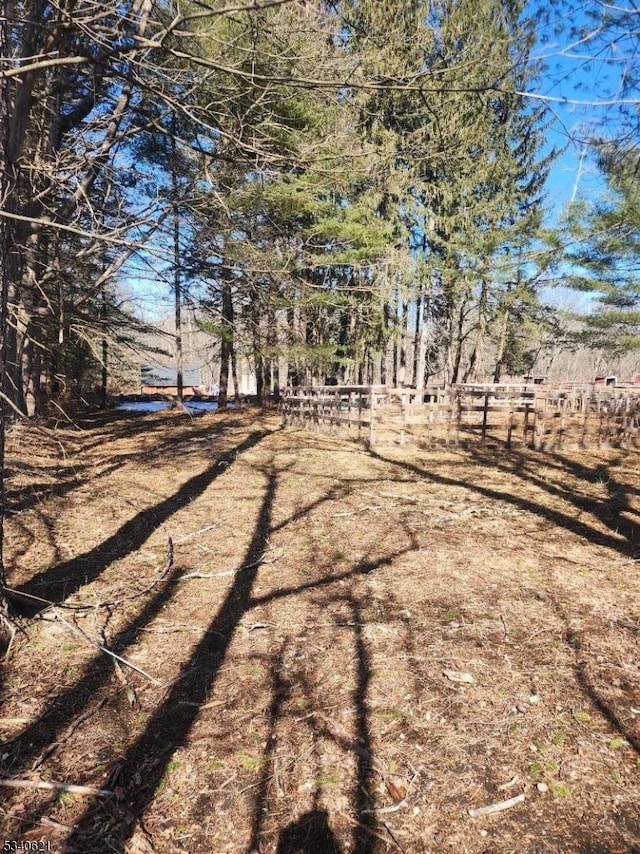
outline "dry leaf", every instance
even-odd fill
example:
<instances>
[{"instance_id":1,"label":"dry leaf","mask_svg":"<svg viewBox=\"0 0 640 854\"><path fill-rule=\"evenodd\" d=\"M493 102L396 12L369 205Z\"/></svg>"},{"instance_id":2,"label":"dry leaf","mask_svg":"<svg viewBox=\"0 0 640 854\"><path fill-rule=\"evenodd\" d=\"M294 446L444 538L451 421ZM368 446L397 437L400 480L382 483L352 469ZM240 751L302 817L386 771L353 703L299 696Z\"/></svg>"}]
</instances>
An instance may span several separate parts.
<instances>
[{"instance_id":1,"label":"dry leaf","mask_svg":"<svg viewBox=\"0 0 640 854\"><path fill-rule=\"evenodd\" d=\"M386 779L386 787L395 804L401 801L407 796L407 788L405 782L400 780Z\"/></svg>"}]
</instances>

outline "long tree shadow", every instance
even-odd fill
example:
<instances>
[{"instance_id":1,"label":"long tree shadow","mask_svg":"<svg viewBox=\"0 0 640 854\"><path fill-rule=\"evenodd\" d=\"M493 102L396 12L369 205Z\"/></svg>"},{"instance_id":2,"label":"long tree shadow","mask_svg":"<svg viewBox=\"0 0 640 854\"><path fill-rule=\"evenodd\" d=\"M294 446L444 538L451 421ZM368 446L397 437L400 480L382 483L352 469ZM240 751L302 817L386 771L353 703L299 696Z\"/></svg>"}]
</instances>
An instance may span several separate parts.
<instances>
[{"instance_id":1,"label":"long tree shadow","mask_svg":"<svg viewBox=\"0 0 640 854\"><path fill-rule=\"evenodd\" d=\"M370 449L369 454L376 459L395 467L412 473L423 480L445 486L460 487L489 499L515 506L532 514L546 519L597 545L603 546L628 557L637 557L639 550L638 545L601 531L571 515L548 507L536 501L476 483L439 474L432 470L426 470L415 464L387 457ZM521 473L516 473L517 477L525 479ZM569 497L562 493L562 497Z\"/></svg>"},{"instance_id":2,"label":"long tree shadow","mask_svg":"<svg viewBox=\"0 0 640 854\"><path fill-rule=\"evenodd\" d=\"M88 433L76 443L76 452L81 458L90 455L93 449L109 447L108 462L96 473L96 458L90 458L87 462L75 461L72 469L61 469L60 465L42 466L12 460L10 453L7 474L7 513L9 517L23 512L50 497L63 497L89 482L93 483L108 476L120 468L132 462L137 464L183 454L190 449L195 452L194 443L214 439L228 430L229 422L221 418L212 423L209 419L192 429L191 424L186 422L184 431L176 433L174 424L166 419L143 418L125 419L128 414L120 412L110 417L102 414L83 428ZM137 448L114 454L113 447L119 442L142 436L148 440L154 433L168 433L165 438L160 438L147 450ZM19 474L25 475L32 471L36 477L50 469L56 483L31 483L28 489L12 486L12 476ZM108 431L102 430L106 426L110 426Z\"/></svg>"},{"instance_id":3,"label":"long tree shadow","mask_svg":"<svg viewBox=\"0 0 640 854\"><path fill-rule=\"evenodd\" d=\"M29 601L28 597L32 596L58 603L67 599L70 595L97 578L110 564L137 550L164 522L204 492L217 477L226 470L224 466L238 454L254 446L267 435L265 431L255 431L243 442L234 448L226 459L217 459L206 469L183 484L173 495L151 507L138 513L98 546L83 554L41 572L16 589L15 593L8 591L9 598L13 600L15 607L24 615L33 616L43 608L43 604Z\"/></svg>"},{"instance_id":4,"label":"long tree shadow","mask_svg":"<svg viewBox=\"0 0 640 854\"><path fill-rule=\"evenodd\" d=\"M624 512L632 513L627 493L627 487L615 480L608 466L601 463L592 468L567 457L553 453L538 452L540 458L562 471L569 472L581 480L590 483L601 483L606 486L610 500L606 502L564 489L546 480L528 467L532 461L530 457L513 451L504 462L477 452L471 454L475 461L483 465L498 469L508 474L514 474L521 480L532 484L549 494L568 502L581 511L589 513L607 528L626 539L627 543L617 539L617 550L632 557L640 553L640 525L632 520L622 516ZM609 545L602 538L608 536L593 529L593 535L583 534L590 540L601 545Z\"/></svg>"},{"instance_id":5,"label":"long tree shadow","mask_svg":"<svg viewBox=\"0 0 640 854\"><path fill-rule=\"evenodd\" d=\"M269 474L253 536L241 565L219 609L183 671L182 677L175 681L165 700L151 718L145 730L127 752L121 777L121 784L127 791L127 811L115 807L109 826L109 834L95 833L92 808L88 810L79 820L67 841L70 848L95 852L123 852L127 842L147 807L152 801L172 755L186 740L198 716L200 708L216 680L237 627L251 605L251 593L268 539L271 527L271 515L279 474L273 469ZM136 773L141 766L148 769L141 786L136 783ZM155 762L149 767L149 757L155 757ZM187 697L189 705L178 702Z\"/></svg>"}]
</instances>

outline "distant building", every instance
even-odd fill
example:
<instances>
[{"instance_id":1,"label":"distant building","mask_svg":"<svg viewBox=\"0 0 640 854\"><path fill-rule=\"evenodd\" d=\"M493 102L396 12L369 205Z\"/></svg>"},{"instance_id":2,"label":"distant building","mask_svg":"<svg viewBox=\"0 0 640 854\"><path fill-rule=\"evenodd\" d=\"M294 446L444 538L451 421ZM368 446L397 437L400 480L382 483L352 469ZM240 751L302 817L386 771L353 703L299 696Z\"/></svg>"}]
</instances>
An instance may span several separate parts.
<instances>
[{"instance_id":1,"label":"distant building","mask_svg":"<svg viewBox=\"0 0 640 854\"><path fill-rule=\"evenodd\" d=\"M541 385L546 383L547 379L547 375L536 375L528 374L523 377L525 383L530 384Z\"/></svg>"},{"instance_id":2,"label":"distant building","mask_svg":"<svg viewBox=\"0 0 640 854\"><path fill-rule=\"evenodd\" d=\"M595 377L595 385L602 386L615 386L617 382L617 377L612 375L609 376L605 375L599 375Z\"/></svg>"},{"instance_id":3,"label":"distant building","mask_svg":"<svg viewBox=\"0 0 640 854\"><path fill-rule=\"evenodd\" d=\"M141 371L141 394L163 394L174 396L178 394L177 370L158 366L142 366ZM183 396L191 396L198 393L201 385L200 369L187 366L183 371Z\"/></svg>"}]
</instances>

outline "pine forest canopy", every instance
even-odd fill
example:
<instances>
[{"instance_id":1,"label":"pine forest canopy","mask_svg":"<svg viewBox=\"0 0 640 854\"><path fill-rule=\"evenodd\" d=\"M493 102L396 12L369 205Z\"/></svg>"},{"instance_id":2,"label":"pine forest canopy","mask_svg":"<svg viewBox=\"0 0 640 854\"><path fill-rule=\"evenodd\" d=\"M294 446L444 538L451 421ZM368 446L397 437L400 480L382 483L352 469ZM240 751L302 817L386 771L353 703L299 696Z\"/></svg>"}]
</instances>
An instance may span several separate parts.
<instances>
[{"instance_id":1,"label":"pine forest canopy","mask_svg":"<svg viewBox=\"0 0 640 854\"><path fill-rule=\"evenodd\" d=\"M518 0L370 0L335 2L276 0L243 4L130 0L125 3L0 0L0 169L3 384L5 413L44 411L49 402L112 384L157 351L168 353L182 373L182 310L194 312L220 367L222 399L240 360L251 366L262 399L285 385L316 381L424 383L517 375L556 358L561 348L586 346L617 354L638 346L637 77L638 12L632 7L566 2L535 7ZM584 56L600 57L599 76L617 93L594 92L591 113L611 130L593 127L566 143L589 147L610 194L599 201L576 199L563 220L550 229L544 198L558 150L550 141L564 115L558 88L577 44L581 45L575 89L590 82ZM153 324L131 308L141 278L152 279L159 298L172 291L176 335L153 335ZM592 294L587 318L554 309L544 299L550 285L557 282Z\"/></svg>"}]
</instances>

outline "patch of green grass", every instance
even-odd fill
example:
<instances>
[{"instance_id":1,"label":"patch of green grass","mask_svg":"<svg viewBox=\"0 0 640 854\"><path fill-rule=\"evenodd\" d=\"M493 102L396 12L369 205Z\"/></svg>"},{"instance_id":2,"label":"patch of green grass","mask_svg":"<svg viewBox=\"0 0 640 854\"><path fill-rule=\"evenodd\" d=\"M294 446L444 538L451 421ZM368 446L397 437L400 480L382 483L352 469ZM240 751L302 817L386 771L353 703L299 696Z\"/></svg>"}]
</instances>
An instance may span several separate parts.
<instances>
[{"instance_id":1,"label":"patch of green grass","mask_svg":"<svg viewBox=\"0 0 640 854\"><path fill-rule=\"evenodd\" d=\"M554 760L547 759L531 762L528 767L528 772L532 779L538 781L544 778L548 779L556 775L559 768L559 763Z\"/></svg>"},{"instance_id":2,"label":"patch of green grass","mask_svg":"<svg viewBox=\"0 0 640 854\"><path fill-rule=\"evenodd\" d=\"M610 750L618 750L626 745L626 740L620 736L616 736L609 742L608 746Z\"/></svg>"},{"instance_id":3,"label":"patch of green grass","mask_svg":"<svg viewBox=\"0 0 640 854\"><path fill-rule=\"evenodd\" d=\"M539 780L543 775L543 764L539 762L534 762L529 764L528 769L529 776L534 780Z\"/></svg>"},{"instance_id":4,"label":"patch of green grass","mask_svg":"<svg viewBox=\"0 0 640 854\"><path fill-rule=\"evenodd\" d=\"M260 676L264 674L264 669L261 665L251 664L245 664L244 667L244 671L249 675Z\"/></svg>"},{"instance_id":5,"label":"patch of green grass","mask_svg":"<svg viewBox=\"0 0 640 854\"><path fill-rule=\"evenodd\" d=\"M62 791L59 796L59 799L62 804L66 806L70 806L73 802L74 798L72 793Z\"/></svg>"},{"instance_id":6,"label":"patch of green grass","mask_svg":"<svg viewBox=\"0 0 640 854\"><path fill-rule=\"evenodd\" d=\"M567 798L571 796L571 790L566 784L562 783L553 783L551 786L551 790L553 794L560 798Z\"/></svg>"},{"instance_id":7,"label":"patch of green grass","mask_svg":"<svg viewBox=\"0 0 640 854\"><path fill-rule=\"evenodd\" d=\"M265 764L265 757L261 756L256 757L248 754L243 751L238 754L238 760L242 768L247 771L256 772Z\"/></svg>"},{"instance_id":8,"label":"patch of green grass","mask_svg":"<svg viewBox=\"0 0 640 854\"><path fill-rule=\"evenodd\" d=\"M591 717L590 713L583 710L574 710L572 714L574 718L578 723L585 724L591 721Z\"/></svg>"},{"instance_id":9,"label":"patch of green grass","mask_svg":"<svg viewBox=\"0 0 640 854\"><path fill-rule=\"evenodd\" d=\"M176 770L178 766L178 762L175 760L170 760L167 764L166 769L166 773L170 773Z\"/></svg>"},{"instance_id":10,"label":"patch of green grass","mask_svg":"<svg viewBox=\"0 0 640 854\"><path fill-rule=\"evenodd\" d=\"M557 731L552 738L552 743L557 747L563 747L567 740L567 734L561 731Z\"/></svg>"},{"instance_id":11,"label":"patch of green grass","mask_svg":"<svg viewBox=\"0 0 640 854\"><path fill-rule=\"evenodd\" d=\"M610 773L610 777L613 782L617 784L618 784L622 781L621 780L620 776L617 771L611 769Z\"/></svg>"},{"instance_id":12,"label":"patch of green grass","mask_svg":"<svg viewBox=\"0 0 640 854\"><path fill-rule=\"evenodd\" d=\"M454 608L447 611L443 618L445 622L458 621L462 619L462 612L458 609Z\"/></svg>"},{"instance_id":13,"label":"patch of green grass","mask_svg":"<svg viewBox=\"0 0 640 854\"><path fill-rule=\"evenodd\" d=\"M413 717L411 713L400 709L393 708L386 710L375 710L374 715L384 721L395 721L397 720L410 721Z\"/></svg>"},{"instance_id":14,"label":"patch of green grass","mask_svg":"<svg viewBox=\"0 0 640 854\"><path fill-rule=\"evenodd\" d=\"M336 774L322 774L317 777L315 782L316 782L317 787L332 785L339 785L341 782L341 778Z\"/></svg>"},{"instance_id":15,"label":"patch of green grass","mask_svg":"<svg viewBox=\"0 0 640 854\"><path fill-rule=\"evenodd\" d=\"M225 767L225 763L220 760L215 759L209 761L208 766L210 770L214 772L222 769Z\"/></svg>"}]
</instances>

